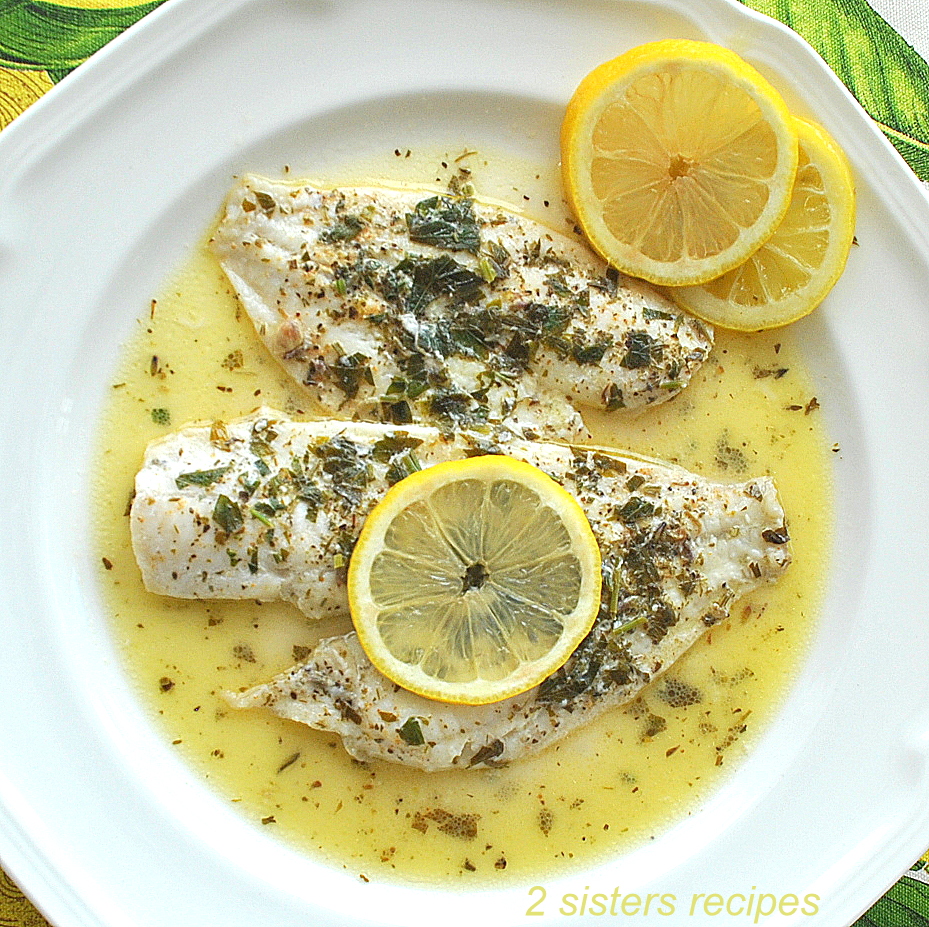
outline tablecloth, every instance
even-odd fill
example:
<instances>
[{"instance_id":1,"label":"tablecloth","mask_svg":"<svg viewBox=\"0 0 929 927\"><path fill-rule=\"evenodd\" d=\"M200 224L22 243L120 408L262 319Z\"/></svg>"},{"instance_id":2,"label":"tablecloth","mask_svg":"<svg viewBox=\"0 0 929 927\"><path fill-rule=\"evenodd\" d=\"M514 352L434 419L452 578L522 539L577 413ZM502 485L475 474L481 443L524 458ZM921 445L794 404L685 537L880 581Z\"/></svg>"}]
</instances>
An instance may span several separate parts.
<instances>
[{"instance_id":1,"label":"tablecloth","mask_svg":"<svg viewBox=\"0 0 929 927\"><path fill-rule=\"evenodd\" d=\"M929 183L929 19L929 0L743 0L748 6L784 22L810 42L862 103L920 178ZM140 2L127 0L0 0L0 130L107 42L167 0ZM929 854L928 850L853 927L929 927ZM47 922L23 895L6 873L0 868L0 927L46 927Z\"/></svg>"}]
</instances>

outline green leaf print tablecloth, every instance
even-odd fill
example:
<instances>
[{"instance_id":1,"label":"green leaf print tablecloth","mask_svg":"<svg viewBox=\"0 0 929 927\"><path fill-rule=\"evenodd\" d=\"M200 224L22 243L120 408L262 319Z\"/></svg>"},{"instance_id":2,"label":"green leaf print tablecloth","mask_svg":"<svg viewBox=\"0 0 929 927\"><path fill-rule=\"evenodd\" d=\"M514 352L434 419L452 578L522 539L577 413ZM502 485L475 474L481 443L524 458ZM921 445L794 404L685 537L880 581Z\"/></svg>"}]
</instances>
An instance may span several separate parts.
<instances>
[{"instance_id":1,"label":"green leaf print tablecloth","mask_svg":"<svg viewBox=\"0 0 929 927\"><path fill-rule=\"evenodd\" d=\"M922 55L929 56L929 0L782 0L743 0L749 7L785 22L813 45L872 116L919 177L929 183L929 65ZM166 0L45 0L0 0L0 130L98 49ZM853 927L929 927L929 853L925 854ZM0 927L45 927L47 923L0 868Z\"/></svg>"}]
</instances>

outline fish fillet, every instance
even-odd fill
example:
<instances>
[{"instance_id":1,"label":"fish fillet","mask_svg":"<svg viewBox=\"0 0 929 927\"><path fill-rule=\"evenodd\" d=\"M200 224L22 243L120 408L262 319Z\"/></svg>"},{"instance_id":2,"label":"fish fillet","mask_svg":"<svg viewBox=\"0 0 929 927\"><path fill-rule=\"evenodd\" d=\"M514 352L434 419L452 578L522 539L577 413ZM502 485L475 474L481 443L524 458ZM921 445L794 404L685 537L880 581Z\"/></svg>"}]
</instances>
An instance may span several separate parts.
<instances>
[{"instance_id":1,"label":"fish fillet","mask_svg":"<svg viewBox=\"0 0 929 927\"><path fill-rule=\"evenodd\" d=\"M450 436L435 427L336 422L297 422L266 408L235 422L190 426L149 445L130 515L134 550L149 591L181 597L284 599L311 617L348 612L344 567L365 516L389 485L418 467L471 454L503 452L536 465L562 483L582 505L598 540L603 560L603 601L593 630L564 667L531 692L490 706L464 707L431 702L401 690L373 669L352 633L321 642L306 662L269 682L230 698L237 707L266 707L280 715L341 736L347 750L358 759L383 759L431 770L509 761L548 744L611 707L625 703L684 653L706 629L728 615L733 602L746 591L781 574L789 562L784 515L771 480L763 477L738 484L716 484L677 467L600 450L497 437L495 444L468 432Z\"/></svg>"},{"instance_id":2,"label":"fish fillet","mask_svg":"<svg viewBox=\"0 0 929 927\"><path fill-rule=\"evenodd\" d=\"M484 429L505 424L522 436L575 440L585 432L578 406L634 411L677 395L705 359L712 345L712 332L647 285L617 274L585 246L514 212L467 198L384 188L321 189L278 183L247 175L231 191L211 244L241 303L270 352L313 397L319 417L354 418L400 424L421 422L449 429Z\"/></svg>"}]
</instances>

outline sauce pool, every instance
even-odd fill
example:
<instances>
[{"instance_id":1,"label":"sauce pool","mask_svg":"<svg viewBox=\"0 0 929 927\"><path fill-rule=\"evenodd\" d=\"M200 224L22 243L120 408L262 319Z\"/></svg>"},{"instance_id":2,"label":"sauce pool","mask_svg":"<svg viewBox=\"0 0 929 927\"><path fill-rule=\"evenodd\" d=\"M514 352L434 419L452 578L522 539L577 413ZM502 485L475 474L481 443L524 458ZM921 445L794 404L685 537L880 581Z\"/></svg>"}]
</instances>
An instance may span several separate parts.
<instances>
[{"instance_id":1,"label":"sauce pool","mask_svg":"<svg viewBox=\"0 0 929 927\"><path fill-rule=\"evenodd\" d=\"M718 331L712 355L683 394L632 419L601 413L584 413L595 442L663 459L724 482L771 474L788 517L793 561L785 576L735 604L730 620L715 626L673 667L632 702L540 753L503 768L424 773L386 764L364 765L350 759L337 738L260 712L229 709L221 692L261 683L299 660L318 639L348 630L348 618L312 622L282 603L171 600L145 592L131 550L126 507L147 442L194 420L229 419L265 404L296 417L313 417L309 397L280 370L262 346L203 240L157 297L125 347L99 427L95 495L101 583L125 666L163 735L241 814L304 853L368 879L486 889L601 863L652 837L696 810L733 771L776 712L802 662L822 599L832 523L830 449L814 392L789 329L750 336ZM465 167L478 195L510 203L532 217L569 232L555 166L542 170L502 155L426 151L409 158L390 151L353 164L327 180L327 186L385 181L441 189Z\"/></svg>"}]
</instances>

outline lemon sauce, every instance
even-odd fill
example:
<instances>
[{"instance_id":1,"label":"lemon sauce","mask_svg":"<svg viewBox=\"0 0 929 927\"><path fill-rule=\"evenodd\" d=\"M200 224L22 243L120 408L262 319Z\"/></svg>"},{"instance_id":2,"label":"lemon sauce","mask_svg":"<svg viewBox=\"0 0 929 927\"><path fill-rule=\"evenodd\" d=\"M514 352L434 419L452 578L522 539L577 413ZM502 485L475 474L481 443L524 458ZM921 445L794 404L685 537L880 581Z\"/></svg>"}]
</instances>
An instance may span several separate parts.
<instances>
[{"instance_id":1,"label":"lemon sauce","mask_svg":"<svg viewBox=\"0 0 929 927\"><path fill-rule=\"evenodd\" d=\"M822 599L831 530L830 450L816 396L789 329L754 336L718 332L712 354L682 395L630 419L607 413L584 413L595 442L666 460L723 482L771 474L788 517L793 561L785 576L736 603L730 619L712 628L689 652L627 707L610 713L546 750L501 768L425 773L385 763L360 764L348 757L337 738L257 710L231 710L221 693L264 682L306 656L317 640L349 630L347 617L313 622L283 603L174 600L146 593L130 545L127 505L147 442L192 421L235 418L265 404L297 418L312 416L309 396L282 371L262 346L204 239L142 315L113 376L100 428L94 493L100 576L114 633L141 700L168 742L245 818L299 850L367 880L406 881L478 889L542 877L605 861L657 835L696 810L733 771L772 717L801 665ZM382 181L441 189L464 168L478 195L507 203L556 228L571 231L560 197L556 165L542 171L505 157L457 151L383 152L327 178L327 185Z\"/></svg>"}]
</instances>

